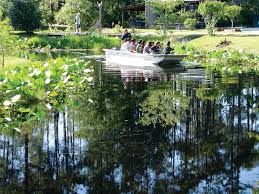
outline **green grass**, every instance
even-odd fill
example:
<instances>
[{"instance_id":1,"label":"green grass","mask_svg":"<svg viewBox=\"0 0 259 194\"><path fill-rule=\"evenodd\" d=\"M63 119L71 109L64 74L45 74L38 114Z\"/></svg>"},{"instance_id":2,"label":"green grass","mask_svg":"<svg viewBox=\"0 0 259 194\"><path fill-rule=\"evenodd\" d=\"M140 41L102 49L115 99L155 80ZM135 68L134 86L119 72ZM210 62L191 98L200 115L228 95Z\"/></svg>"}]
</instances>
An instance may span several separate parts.
<instances>
[{"instance_id":1,"label":"green grass","mask_svg":"<svg viewBox=\"0 0 259 194\"><path fill-rule=\"evenodd\" d=\"M259 54L259 44L257 44L259 41L259 36L236 36L232 35L226 36L219 35L211 36L212 37L205 35L193 39L193 40L187 43L189 45L191 45L195 47L207 50L213 50L217 49L217 44L218 44L223 40L226 38L227 41L231 41L231 45L227 46L223 48L229 48L238 50L243 49L246 51L254 53Z\"/></svg>"},{"instance_id":2,"label":"green grass","mask_svg":"<svg viewBox=\"0 0 259 194\"><path fill-rule=\"evenodd\" d=\"M28 63L32 63L31 61L27 59L21 58L14 56L6 56L5 59L5 68L13 68L17 66L23 65L27 65ZM2 64L1 63L0 69L2 68Z\"/></svg>"}]
</instances>

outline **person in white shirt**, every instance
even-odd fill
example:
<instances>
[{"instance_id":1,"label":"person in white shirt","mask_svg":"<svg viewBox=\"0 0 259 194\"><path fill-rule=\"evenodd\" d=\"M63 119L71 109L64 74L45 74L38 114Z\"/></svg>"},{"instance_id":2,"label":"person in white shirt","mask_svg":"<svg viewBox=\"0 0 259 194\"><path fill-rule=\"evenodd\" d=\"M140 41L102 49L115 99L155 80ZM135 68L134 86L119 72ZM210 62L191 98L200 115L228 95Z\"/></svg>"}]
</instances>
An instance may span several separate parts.
<instances>
[{"instance_id":1,"label":"person in white shirt","mask_svg":"<svg viewBox=\"0 0 259 194\"><path fill-rule=\"evenodd\" d=\"M153 42L149 41L144 47L143 52L143 54L150 54L151 53L151 49L153 45Z\"/></svg>"},{"instance_id":2,"label":"person in white shirt","mask_svg":"<svg viewBox=\"0 0 259 194\"><path fill-rule=\"evenodd\" d=\"M125 40L125 41L122 45L120 50L123 51L129 51L130 40Z\"/></svg>"},{"instance_id":3,"label":"person in white shirt","mask_svg":"<svg viewBox=\"0 0 259 194\"><path fill-rule=\"evenodd\" d=\"M136 40L134 39L132 39L129 44L128 47L128 51L131 52L136 52Z\"/></svg>"},{"instance_id":4,"label":"person in white shirt","mask_svg":"<svg viewBox=\"0 0 259 194\"><path fill-rule=\"evenodd\" d=\"M81 32L81 24L80 13L77 13L76 17L75 18L75 22L76 30L77 34L79 32Z\"/></svg>"}]
</instances>

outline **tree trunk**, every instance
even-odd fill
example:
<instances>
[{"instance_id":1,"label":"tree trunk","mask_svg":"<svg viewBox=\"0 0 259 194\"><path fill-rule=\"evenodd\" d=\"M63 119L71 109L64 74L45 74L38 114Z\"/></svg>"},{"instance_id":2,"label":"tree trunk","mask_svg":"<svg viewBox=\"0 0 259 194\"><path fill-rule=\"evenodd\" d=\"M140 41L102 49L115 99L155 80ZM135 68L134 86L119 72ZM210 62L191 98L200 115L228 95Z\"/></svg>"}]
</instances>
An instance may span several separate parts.
<instances>
[{"instance_id":1,"label":"tree trunk","mask_svg":"<svg viewBox=\"0 0 259 194\"><path fill-rule=\"evenodd\" d=\"M164 15L163 20L163 32L165 36L166 34L166 20Z\"/></svg>"},{"instance_id":2,"label":"tree trunk","mask_svg":"<svg viewBox=\"0 0 259 194\"><path fill-rule=\"evenodd\" d=\"M51 14L53 11L53 5L52 0L50 0L49 3L49 7Z\"/></svg>"},{"instance_id":3,"label":"tree trunk","mask_svg":"<svg viewBox=\"0 0 259 194\"><path fill-rule=\"evenodd\" d=\"M234 25L234 21L232 19L231 22L232 32L234 29L233 30Z\"/></svg>"},{"instance_id":4,"label":"tree trunk","mask_svg":"<svg viewBox=\"0 0 259 194\"><path fill-rule=\"evenodd\" d=\"M5 65L5 57L4 59L5 56L4 49L3 45L1 48L2 56L2 66L4 69Z\"/></svg>"}]
</instances>

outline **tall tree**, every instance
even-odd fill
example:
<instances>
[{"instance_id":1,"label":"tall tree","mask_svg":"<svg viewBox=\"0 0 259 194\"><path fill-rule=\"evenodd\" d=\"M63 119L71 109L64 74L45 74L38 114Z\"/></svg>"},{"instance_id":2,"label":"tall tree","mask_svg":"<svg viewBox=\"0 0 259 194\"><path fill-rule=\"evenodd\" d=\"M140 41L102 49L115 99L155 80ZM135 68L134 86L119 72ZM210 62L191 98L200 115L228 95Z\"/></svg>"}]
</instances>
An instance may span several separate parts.
<instances>
[{"instance_id":1,"label":"tall tree","mask_svg":"<svg viewBox=\"0 0 259 194\"><path fill-rule=\"evenodd\" d=\"M209 35L212 35L214 31L214 27L215 27L218 21L224 14L224 8L225 4L221 2L215 1L207 1L205 2L200 4L198 8L198 12L203 16L206 26L207 30Z\"/></svg>"},{"instance_id":2,"label":"tall tree","mask_svg":"<svg viewBox=\"0 0 259 194\"><path fill-rule=\"evenodd\" d=\"M1 8L3 12L3 16L4 16L8 15L8 11L10 7L11 3L11 1L9 0L0 0L0 10Z\"/></svg>"},{"instance_id":3,"label":"tall tree","mask_svg":"<svg viewBox=\"0 0 259 194\"><path fill-rule=\"evenodd\" d=\"M231 24L232 30L233 31L234 22L235 18L239 16L241 11L241 7L234 5L230 6L226 6L225 11L226 16L231 20Z\"/></svg>"},{"instance_id":4,"label":"tall tree","mask_svg":"<svg viewBox=\"0 0 259 194\"><path fill-rule=\"evenodd\" d=\"M10 10L9 15L12 26L17 30L23 30L27 32L32 32L36 29L40 27L41 23L42 16L39 7L39 2L35 0L26 1L22 0L13 0L13 2L10 8Z\"/></svg>"},{"instance_id":5,"label":"tall tree","mask_svg":"<svg viewBox=\"0 0 259 194\"><path fill-rule=\"evenodd\" d=\"M10 33L10 32L12 29L12 28L9 23L9 20L6 19L4 20L1 19L1 15L0 18L0 43L1 55L2 61L1 61L3 69L5 66L5 50L9 47L13 45L12 43L13 43L14 38Z\"/></svg>"},{"instance_id":6,"label":"tall tree","mask_svg":"<svg viewBox=\"0 0 259 194\"><path fill-rule=\"evenodd\" d=\"M241 13L241 17L243 20L243 24L250 25L251 25L253 20L252 20L254 16L259 15L259 1L257 0L239 0L239 1L235 3L240 6L242 8Z\"/></svg>"},{"instance_id":7,"label":"tall tree","mask_svg":"<svg viewBox=\"0 0 259 194\"><path fill-rule=\"evenodd\" d=\"M133 12L128 12L124 10L125 7L129 5L134 5L139 3L143 3L146 1L142 0L102 0L103 4L104 11L103 24L110 27L114 24L121 23L122 17L122 12L124 13L124 17L125 21L129 21L127 23L129 24L131 21L133 15L135 15L135 13ZM97 3L101 1L101 0L98 1L94 0L88 0L90 1L97 5Z\"/></svg>"},{"instance_id":8,"label":"tall tree","mask_svg":"<svg viewBox=\"0 0 259 194\"><path fill-rule=\"evenodd\" d=\"M152 7L154 8L155 12L159 15L157 19L157 22L163 24L163 33L166 34L166 31L170 22L171 24L176 16L174 13L178 11L180 6L183 2L182 0L153 0L151 1L150 2Z\"/></svg>"}]
</instances>

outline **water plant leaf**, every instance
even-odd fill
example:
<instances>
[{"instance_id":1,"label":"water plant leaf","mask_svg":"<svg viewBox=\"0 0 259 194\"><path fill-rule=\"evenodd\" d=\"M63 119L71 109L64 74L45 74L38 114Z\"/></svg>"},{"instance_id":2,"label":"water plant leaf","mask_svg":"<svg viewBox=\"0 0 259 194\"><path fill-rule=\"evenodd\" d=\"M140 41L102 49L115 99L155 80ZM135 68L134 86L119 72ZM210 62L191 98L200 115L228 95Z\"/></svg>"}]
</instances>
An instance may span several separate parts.
<instances>
[{"instance_id":1,"label":"water plant leaf","mask_svg":"<svg viewBox=\"0 0 259 194\"><path fill-rule=\"evenodd\" d=\"M40 111L36 112L36 116L41 120L44 119L45 116L45 112L42 110L38 110Z\"/></svg>"},{"instance_id":2,"label":"water plant leaf","mask_svg":"<svg viewBox=\"0 0 259 194\"><path fill-rule=\"evenodd\" d=\"M21 106L18 110L22 113L26 113L31 112L31 109L22 107Z\"/></svg>"}]
</instances>

